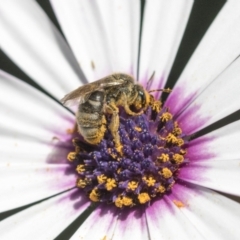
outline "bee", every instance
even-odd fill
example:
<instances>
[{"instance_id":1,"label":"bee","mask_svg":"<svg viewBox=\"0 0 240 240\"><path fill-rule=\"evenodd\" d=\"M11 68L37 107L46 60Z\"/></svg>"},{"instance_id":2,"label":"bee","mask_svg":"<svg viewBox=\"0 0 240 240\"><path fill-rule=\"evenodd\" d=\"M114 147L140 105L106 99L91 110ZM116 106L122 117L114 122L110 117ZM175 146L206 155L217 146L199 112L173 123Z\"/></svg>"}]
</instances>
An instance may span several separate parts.
<instances>
[{"instance_id":1,"label":"bee","mask_svg":"<svg viewBox=\"0 0 240 240\"><path fill-rule=\"evenodd\" d=\"M120 152L121 146L120 137L118 131L120 122L119 117L119 107L123 107L126 113L132 116L140 115L149 105L153 97L140 84L136 84L133 77L129 75L120 73L116 73L80 87L67 94L61 101L65 105L69 105L69 103L78 103L78 109L76 113L76 120L79 133L80 133L87 142L94 145L100 143L104 136L107 126L106 114L110 114L111 118L108 128L112 134L116 149Z\"/></svg>"}]
</instances>

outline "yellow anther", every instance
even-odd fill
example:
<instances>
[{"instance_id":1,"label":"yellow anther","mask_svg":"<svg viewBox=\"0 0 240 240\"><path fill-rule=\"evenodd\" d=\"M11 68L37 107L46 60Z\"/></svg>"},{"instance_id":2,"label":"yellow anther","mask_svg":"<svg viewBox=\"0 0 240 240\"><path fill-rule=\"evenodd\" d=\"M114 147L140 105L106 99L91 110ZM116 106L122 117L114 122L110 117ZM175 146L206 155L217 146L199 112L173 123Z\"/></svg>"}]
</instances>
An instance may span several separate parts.
<instances>
[{"instance_id":1,"label":"yellow anther","mask_svg":"<svg viewBox=\"0 0 240 240\"><path fill-rule=\"evenodd\" d=\"M185 155L187 151L183 149L181 149L180 152L182 155Z\"/></svg>"},{"instance_id":2,"label":"yellow anther","mask_svg":"<svg viewBox=\"0 0 240 240\"><path fill-rule=\"evenodd\" d=\"M160 101L156 101L156 100L152 102L151 105L152 109L158 113L159 111L160 113L162 103Z\"/></svg>"},{"instance_id":3,"label":"yellow anther","mask_svg":"<svg viewBox=\"0 0 240 240\"><path fill-rule=\"evenodd\" d=\"M122 208L124 206L132 206L133 204L133 199L129 197L125 196L118 196L115 201L116 208L117 207Z\"/></svg>"},{"instance_id":4,"label":"yellow anther","mask_svg":"<svg viewBox=\"0 0 240 240\"><path fill-rule=\"evenodd\" d=\"M133 205L133 201L132 198L124 196L122 199L123 205L128 206L132 206Z\"/></svg>"},{"instance_id":5,"label":"yellow anther","mask_svg":"<svg viewBox=\"0 0 240 240\"><path fill-rule=\"evenodd\" d=\"M142 178L143 181L150 187L151 186L155 186L153 185L157 182L156 181L152 176L146 177L146 176Z\"/></svg>"},{"instance_id":6,"label":"yellow anther","mask_svg":"<svg viewBox=\"0 0 240 240\"><path fill-rule=\"evenodd\" d=\"M71 162L73 162L76 158L76 152L69 152L67 156L67 159Z\"/></svg>"},{"instance_id":7,"label":"yellow anther","mask_svg":"<svg viewBox=\"0 0 240 240\"><path fill-rule=\"evenodd\" d=\"M122 196L121 198L120 196L116 198L115 203L116 207L121 208L123 207L123 203Z\"/></svg>"},{"instance_id":8,"label":"yellow anther","mask_svg":"<svg viewBox=\"0 0 240 240\"><path fill-rule=\"evenodd\" d=\"M169 143L177 143L178 139L175 137L177 136L175 136L171 133L170 132L166 138L166 141Z\"/></svg>"},{"instance_id":9,"label":"yellow anther","mask_svg":"<svg viewBox=\"0 0 240 240\"><path fill-rule=\"evenodd\" d=\"M182 155L178 154L174 154L173 156L173 160L178 164L181 164L183 162L184 158Z\"/></svg>"},{"instance_id":10,"label":"yellow anther","mask_svg":"<svg viewBox=\"0 0 240 240\"><path fill-rule=\"evenodd\" d=\"M98 183L101 184L105 183L107 179L107 178L104 174L100 174L102 175L97 176Z\"/></svg>"},{"instance_id":11,"label":"yellow anther","mask_svg":"<svg viewBox=\"0 0 240 240\"><path fill-rule=\"evenodd\" d=\"M140 204L144 204L150 201L150 197L148 193L141 193L138 195L138 199Z\"/></svg>"},{"instance_id":12,"label":"yellow anther","mask_svg":"<svg viewBox=\"0 0 240 240\"><path fill-rule=\"evenodd\" d=\"M134 127L135 130L139 132L143 131L142 130L142 128L140 127L136 127L138 126Z\"/></svg>"},{"instance_id":13,"label":"yellow anther","mask_svg":"<svg viewBox=\"0 0 240 240\"><path fill-rule=\"evenodd\" d=\"M136 181L130 181L128 184L127 189L133 191L138 187L138 182Z\"/></svg>"},{"instance_id":14,"label":"yellow anther","mask_svg":"<svg viewBox=\"0 0 240 240\"><path fill-rule=\"evenodd\" d=\"M108 178L106 183L105 186L108 192L109 191L110 191L117 186L116 181L116 180L112 178Z\"/></svg>"},{"instance_id":15,"label":"yellow anther","mask_svg":"<svg viewBox=\"0 0 240 240\"><path fill-rule=\"evenodd\" d=\"M98 191L97 188L94 188L91 192L89 196L90 200L92 200L94 202L98 202L99 200L99 195L97 191Z\"/></svg>"},{"instance_id":16,"label":"yellow anther","mask_svg":"<svg viewBox=\"0 0 240 240\"><path fill-rule=\"evenodd\" d=\"M161 117L160 116L161 121L166 122L172 119L172 114L171 114L167 112L163 113Z\"/></svg>"},{"instance_id":17,"label":"yellow anther","mask_svg":"<svg viewBox=\"0 0 240 240\"><path fill-rule=\"evenodd\" d=\"M115 146L116 151L122 156L123 154L123 145L119 144L121 145Z\"/></svg>"},{"instance_id":18,"label":"yellow anther","mask_svg":"<svg viewBox=\"0 0 240 240\"><path fill-rule=\"evenodd\" d=\"M84 179L77 179L77 187L81 188L85 188L87 184L86 180Z\"/></svg>"},{"instance_id":19,"label":"yellow anther","mask_svg":"<svg viewBox=\"0 0 240 240\"><path fill-rule=\"evenodd\" d=\"M163 177L167 179L171 177L172 177L172 173L170 169L166 168L163 168L161 174L162 172Z\"/></svg>"},{"instance_id":20,"label":"yellow anther","mask_svg":"<svg viewBox=\"0 0 240 240\"><path fill-rule=\"evenodd\" d=\"M81 164L79 166L78 164L76 170L79 174L85 172L85 165Z\"/></svg>"},{"instance_id":21,"label":"yellow anther","mask_svg":"<svg viewBox=\"0 0 240 240\"><path fill-rule=\"evenodd\" d=\"M169 155L167 154L162 153L160 157L156 158L162 162L166 162L169 161Z\"/></svg>"},{"instance_id":22,"label":"yellow anther","mask_svg":"<svg viewBox=\"0 0 240 240\"><path fill-rule=\"evenodd\" d=\"M177 139L177 145L180 146L184 145L184 140L182 138L178 138L180 139Z\"/></svg>"},{"instance_id":23,"label":"yellow anther","mask_svg":"<svg viewBox=\"0 0 240 240\"><path fill-rule=\"evenodd\" d=\"M113 153L110 154L114 160L115 159L117 158L117 154Z\"/></svg>"},{"instance_id":24,"label":"yellow anther","mask_svg":"<svg viewBox=\"0 0 240 240\"><path fill-rule=\"evenodd\" d=\"M177 127L175 127L172 132L173 132L173 134L177 136L181 134L182 134L182 132L181 128Z\"/></svg>"},{"instance_id":25,"label":"yellow anther","mask_svg":"<svg viewBox=\"0 0 240 240\"><path fill-rule=\"evenodd\" d=\"M157 189L157 192L162 193L164 193L166 191L165 186L164 188L161 184Z\"/></svg>"}]
</instances>

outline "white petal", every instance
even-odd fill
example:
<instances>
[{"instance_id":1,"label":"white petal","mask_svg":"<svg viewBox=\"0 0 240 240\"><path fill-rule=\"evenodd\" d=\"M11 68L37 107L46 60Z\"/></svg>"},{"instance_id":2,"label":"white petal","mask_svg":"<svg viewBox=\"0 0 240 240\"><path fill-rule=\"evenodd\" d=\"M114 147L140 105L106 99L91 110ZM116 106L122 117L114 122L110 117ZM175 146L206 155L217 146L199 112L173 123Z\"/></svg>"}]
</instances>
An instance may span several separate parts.
<instances>
[{"instance_id":1,"label":"white petal","mask_svg":"<svg viewBox=\"0 0 240 240\"><path fill-rule=\"evenodd\" d=\"M134 235L134 239L144 240L149 239L149 233L145 212L145 208L137 208L136 210L128 209L124 210L119 217L114 234L112 240L114 240L131 239Z\"/></svg>"},{"instance_id":2,"label":"white petal","mask_svg":"<svg viewBox=\"0 0 240 240\"><path fill-rule=\"evenodd\" d=\"M72 174L67 174L68 166L66 159L67 154L71 149L70 145L71 137L66 135L66 129L73 127L73 116L66 110L58 104L33 88L8 74L1 71L0 76L1 87L0 92L1 115L0 122L0 148L1 156L0 160L1 168L1 180L7 183L0 186L2 192L1 203L1 210L5 210L21 206L40 199L44 198L72 187L75 185L75 176ZM54 163L63 163L61 164L52 164Z\"/></svg>"},{"instance_id":3,"label":"white petal","mask_svg":"<svg viewBox=\"0 0 240 240\"><path fill-rule=\"evenodd\" d=\"M239 99L240 91L240 58L239 58L234 62L201 93L176 119L181 127L184 133L191 134L219 120L236 111L240 109L240 103Z\"/></svg>"},{"instance_id":4,"label":"white petal","mask_svg":"<svg viewBox=\"0 0 240 240\"><path fill-rule=\"evenodd\" d=\"M144 13L144 17L142 34L140 68L140 79L143 83L149 80L154 71L155 73L151 87L151 89L156 89L164 87L167 79L175 57L183 34L189 17L193 2L192 0L181 0L177 1L171 0L166 1L162 0L156 0L152 1L146 1ZM159 97L159 93L155 95Z\"/></svg>"},{"instance_id":5,"label":"white petal","mask_svg":"<svg viewBox=\"0 0 240 240\"><path fill-rule=\"evenodd\" d=\"M182 214L172 201L170 201L165 195L164 199L157 201L151 206L147 208L146 213L147 218L147 222L149 229L150 239L153 240L178 239L199 239L199 240L203 239L201 234L198 230L184 214Z\"/></svg>"},{"instance_id":6,"label":"white petal","mask_svg":"<svg viewBox=\"0 0 240 240\"><path fill-rule=\"evenodd\" d=\"M106 34L107 33L111 56L111 61L113 64L113 71L118 72L123 72L128 73L132 75L136 78L137 72L138 48L139 42L140 20L140 0L103 0L99 6L106 30Z\"/></svg>"},{"instance_id":7,"label":"white petal","mask_svg":"<svg viewBox=\"0 0 240 240\"><path fill-rule=\"evenodd\" d=\"M89 206L89 202L87 201L85 197L78 196L79 192L75 189L57 196L26 209L4 220L0 223L1 239L40 239L38 240L47 239L51 240L56 237Z\"/></svg>"},{"instance_id":8,"label":"white petal","mask_svg":"<svg viewBox=\"0 0 240 240\"><path fill-rule=\"evenodd\" d=\"M209 188L226 193L240 196L240 190L239 186L240 182L240 156L239 159L215 160L199 161L189 165L186 169L184 168L180 173L178 177L188 182L194 183Z\"/></svg>"},{"instance_id":9,"label":"white petal","mask_svg":"<svg viewBox=\"0 0 240 240\"><path fill-rule=\"evenodd\" d=\"M42 199L66 190L71 188L75 186L76 178L74 174L74 169L69 170L65 164L20 164L4 165L0 164L0 168L1 182L3 183L0 188L1 192L0 207L0 211L5 211L25 205Z\"/></svg>"},{"instance_id":10,"label":"white petal","mask_svg":"<svg viewBox=\"0 0 240 240\"><path fill-rule=\"evenodd\" d=\"M240 142L240 136L239 132L240 126L240 121L236 121L216 130L209 133L203 136L193 140L190 142L190 146L187 149L187 153L186 157L190 159L190 161L211 160L217 160L240 159L240 152L239 148Z\"/></svg>"},{"instance_id":11,"label":"white petal","mask_svg":"<svg viewBox=\"0 0 240 240\"><path fill-rule=\"evenodd\" d=\"M186 167L182 168L178 177L187 181L228 193L238 195L240 195L240 190L239 186L240 180L240 152L239 148L240 144L240 136L239 132L240 126L240 120L212 132L202 137L196 139L191 142L190 146L187 150L188 152L186 156L190 160L190 164Z\"/></svg>"},{"instance_id":12,"label":"white petal","mask_svg":"<svg viewBox=\"0 0 240 240\"><path fill-rule=\"evenodd\" d=\"M109 205L105 205L101 204L86 220L78 229L71 238L71 240L80 239L88 240L97 239L107 239L105 240L112 239L114 232L114 230L116 226L119 210L115 206L111 207Z\"/></svg>"},{"instance_id":13,"label":"white petal","mask_svg":"<svg viewBox=\"0 0 240 240\"><path fill-rule=\"evenodd\" d=\"M235 240L239 239L240 231L239 224L240 208L239 204L217 193L207 189L199 187L188 187L185 183L185 186L177 185L174 187L173 192L170 196L173 202L174 200L180 201L186 206L179 209L189 220L203 236L203 239L220 240L230 239Z\"/></svg>"},{"instance_id":14,"label":"white petal","mask_svg":"<svg viewBox=\"0 0 240 240\"><path fill-rule=\"evenodd\" d=\"M109 0L97 1L84 1L72 0L68 1L60 0L51 0L52 5L67 38L85 74L90 81L92 81L111 73L114 71L122 71L128 73L135 72L132 74L136 75L137 56L140 12L140 4L138 0L129 1L129 0L119 1L121 0L113 1Z\"/></svg>"},{"instance_id":15,"label":"white petal","mask_svg":"<svg viewBox=\"0 0 240 240\"><path fill-rule=\"evenodd\" d=\"M37 2L30 0L4 0L1 5L1 19L0 23L1 41L1 46L4 52L26 73L35 81L54 96L59 99L63 97L68 92L79 86L81 82L79 81L80 72L79 68L69 48L55 27L50 21Z\"/></svg>"},{"instance_id":16,"label":"white petal","mask_svg":"<svg viewBox=\"0 0 240 240\"><path fill-rule=\"evenodd\" d=\"M240 16L239 12L240 6L240 1L236 0L229 0L225 4L206 33L203 39L195 51L189 62L181 75L173 91L165 103L171 108L172 113L178 114L184 108L212 81L240 54L240 27L239 29L240 21Z\"/></svg>"},{"instance_id":17,"label":"white petal","mask_svg":"<svg viewBox=\"0 0 240 240\"><path fill-rule=\"evenodd\" d=\"M74 116L68 112L68 111L45 95L16 78L0 70L1 93L0 96L1 111L2 115L0 119L0 139L1 163L27 163L32 162L45 163L49 162L54 163L65 162L64 159L70 146L71 136L67 134L67 129L74 127Z\"/></svg>"}]
</instances>

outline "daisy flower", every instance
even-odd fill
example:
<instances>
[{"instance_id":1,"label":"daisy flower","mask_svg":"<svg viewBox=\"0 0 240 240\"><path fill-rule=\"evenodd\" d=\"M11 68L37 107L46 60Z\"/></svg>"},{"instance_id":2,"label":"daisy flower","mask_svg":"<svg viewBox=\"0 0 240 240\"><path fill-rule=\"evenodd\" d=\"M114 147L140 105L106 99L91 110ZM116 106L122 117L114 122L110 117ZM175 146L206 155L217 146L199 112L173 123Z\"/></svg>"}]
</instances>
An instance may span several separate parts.
<instances>
[{"instance_id":1,"label":"daisy flower","mask_svg":"<svg viewBox=\"0 0 240 240\"><path fill-rule=\"evenodd\" d=\"M74 141L70 131L76 122L74 112L63 107L59 101L64 95L80 86L117 72L131 75L148 90L168 87L167 81L193 6L193 0L149 0L145 2L143 18L141 18L141 2L137 0L111 1L49 0L64 34L64 38L39 5L34 0L4 0L1 5L1 47L6 55L45 91L44 93L4 71L0 72L1 89L0 100L1 107L0 130L0 163L1 189L0 208L3 216L9 214L0 223L0 239L128 239L133 236L137 239L239 239L240 233L239 223L240 205L231 196L240 196L240 123L239 118L240 96L240 1L230 0L225 3L197 47L166 100L160 103L161 92L153 92L155 99L141 116L130 116L121 110L119 131L123 151L120 155L116 150L108 130L99 145L81 147L83 142L78 134ZM229 124L216 125L233 113L238 116ZM74 225L76 231L68 232ZM70 163L67 158L74 161Z\"/></svg>"}]
</instances>

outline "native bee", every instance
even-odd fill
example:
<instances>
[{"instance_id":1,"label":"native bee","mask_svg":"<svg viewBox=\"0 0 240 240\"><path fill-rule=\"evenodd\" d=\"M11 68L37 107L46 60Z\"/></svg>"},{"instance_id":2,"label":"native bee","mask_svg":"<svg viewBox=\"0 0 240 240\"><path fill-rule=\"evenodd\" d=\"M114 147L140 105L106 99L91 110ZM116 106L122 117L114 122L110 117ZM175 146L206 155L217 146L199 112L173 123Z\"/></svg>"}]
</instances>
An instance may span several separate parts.
<instances>
[{"instance_id":1,"label":"native bee","mask_svg":"<svg viewBox=\"0 0 240 240\"><path fill-rule=\"evenodd\" d=\"M76 89L65 96L61 101L64 105L68 105L68 103L77 102L78 104L78 109L76 113L76 119L79 132L88 143L93 144L98 144L103 138L107 127L106 114L110 114L111 118L110 124L108 126L114 140L116 149L120 150L121 146L119 132L118 134L119 122L119 107L123 107L126 113L133 116L142 114L143 111L149 106L151 99L151 95L141 85L134 83L134 78L128 74L116 73L118 74L113 74L91 83L87 84Z\"/></svg>"}]
</instances>

